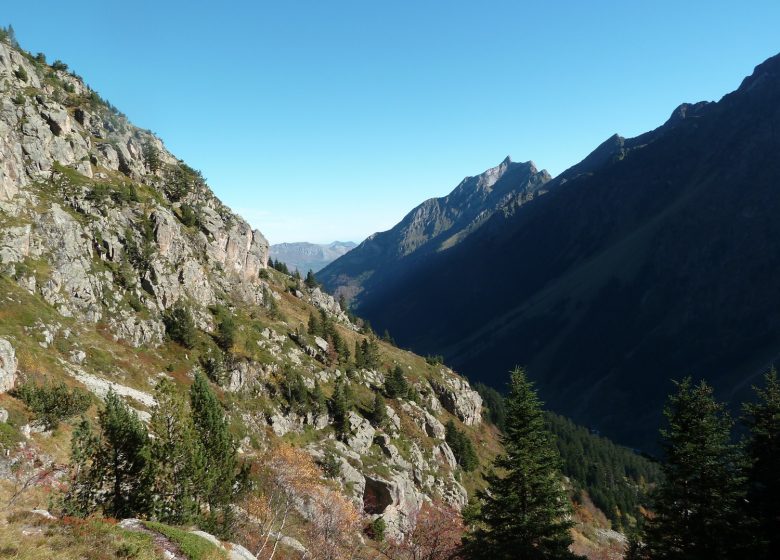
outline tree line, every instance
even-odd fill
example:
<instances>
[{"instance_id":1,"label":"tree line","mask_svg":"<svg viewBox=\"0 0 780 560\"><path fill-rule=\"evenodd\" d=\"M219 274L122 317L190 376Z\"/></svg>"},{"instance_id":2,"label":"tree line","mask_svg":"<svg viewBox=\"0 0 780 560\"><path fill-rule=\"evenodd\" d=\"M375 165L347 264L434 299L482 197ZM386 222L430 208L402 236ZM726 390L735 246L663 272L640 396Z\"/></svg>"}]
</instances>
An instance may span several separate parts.
<instances>
[{"instance_id":1,"label":"tree line","mask_svg":"<svg viewBox=\"0 0 780 560\"><path fill-rule=\"evenodd\" d=\"M650 497L650 514L632 537L627 560L689 560L780 559L780 383L774 370L765 374L763 387L755 387L755 401L743 405L740 420L747 432L738 442L734 436L735 422L724 403L715 400L713 388L703 381L695 384L690 377L676 383L676 392L669 397L664 410L666 425L660 432L663 450L662 477ZM561 482L562 461L534 388L520 368L511 373L509 396L504 400L503 453L495 460L492 471L485 476L489 486L478 494L479 501L469 514L470 528L463 551L471 559L559 559L570 558L570 503Z\"/></svg>"}]
</instances>

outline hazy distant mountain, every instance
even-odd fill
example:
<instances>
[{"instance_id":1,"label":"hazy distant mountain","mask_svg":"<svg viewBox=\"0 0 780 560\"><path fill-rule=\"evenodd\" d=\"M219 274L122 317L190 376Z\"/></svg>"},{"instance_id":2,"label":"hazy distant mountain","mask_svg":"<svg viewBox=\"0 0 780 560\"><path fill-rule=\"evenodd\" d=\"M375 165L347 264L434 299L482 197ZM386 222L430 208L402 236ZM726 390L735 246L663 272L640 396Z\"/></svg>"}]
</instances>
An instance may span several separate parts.
<instances>
[{"instance_id":1,"label":"hazy distant mountain","mask_svg":"<svg viewBox=\"0 0 780 560\"><path fill-rule=\"evenodd\" d=\"M355 309L379 329L388 328L397 341L422 353L442 353L449 363L478 380L502 387L508 370L516 364L526 365L550 407L634 446L652 446L656 441L663 399L673 388L669 380L690 374L709 379L724 398L741 399L757 373L780 355L780 146L780 55L762 63L740 88L717 103L682 104L662 127L631 140L612 136L579 165L544 186L548 193L522 205L509 204L461 242L447 251L431 252L362 292ZM376 265L367 260L364 268L349 268L351 278L372 277ZM354 258L338 260L327 269L331 285L337 271ZM383 252L403 252L402 237Z\"/></svg>"},{"instance_id":2,"label":"hazy distant mountain","mask_svg":"<svg viewBox=\"0 0 780 560\"><path fill-rule=\"evenodd\" d=\"M532 162L514 163L507 157L502 163L477 176L465 178L448 196L427 200L407 214L402 221L390 230L373 234L355 249L326 267L317 276L329 291L347 296L355 305L359 305L378 286L385 286L426 255L453 247L473 233L499 209L511 202L518 204L530 200L543 189L550 176L545 170L538 171Z\"/></svg>"},{"instance_id":3,"label":"hazy distant mountain","mask_svg":"<svg viewBox=\"0 0 780 560\"><path fill-rule=\"evenodd\" d=\"M355 248L357 244L353 242L345 242L335 241L329 244L315 244L306 242L284 243L271 245L270 256L285 263L291 271L296 269L304 274L309 270L317 272L338 258Z\"/></svg>"}]
</instances>

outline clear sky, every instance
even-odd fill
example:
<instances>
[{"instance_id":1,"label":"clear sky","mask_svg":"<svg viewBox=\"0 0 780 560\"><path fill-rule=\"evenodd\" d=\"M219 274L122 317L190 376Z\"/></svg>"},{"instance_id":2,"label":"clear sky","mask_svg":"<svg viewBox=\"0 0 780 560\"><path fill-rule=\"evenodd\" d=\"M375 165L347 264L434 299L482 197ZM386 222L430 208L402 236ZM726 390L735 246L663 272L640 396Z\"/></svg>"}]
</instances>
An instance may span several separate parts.
<instances>
[{"instance_id":1,"label":"clear sky","mask_svg":"<svg viewBox=\"0 0 780 560\"><path fill-rule=\"evenodd\" d=\"M602 0L539 1L377 0L290 0L262 1L136 0L129 2L74 0L4 1L0 13L0 23L13 25L23 47L64 61L139 126L155 131L175 154L203 172L216 194L263 232L271 242L355 240L390 227L425 198L447 194L464 176L477 174L509 155L516 161L531 161L557 175L614 132L630 137L661 124L681 101L715 100L736 87L755 65L780 51L780 1Z\"/></svg>"}]
</instances>

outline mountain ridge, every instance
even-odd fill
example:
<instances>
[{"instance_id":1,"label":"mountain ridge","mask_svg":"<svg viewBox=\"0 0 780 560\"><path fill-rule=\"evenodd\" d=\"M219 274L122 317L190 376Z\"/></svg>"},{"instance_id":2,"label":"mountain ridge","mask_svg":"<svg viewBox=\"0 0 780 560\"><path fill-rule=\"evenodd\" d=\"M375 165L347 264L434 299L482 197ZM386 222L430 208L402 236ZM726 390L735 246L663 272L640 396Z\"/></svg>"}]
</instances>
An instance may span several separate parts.
<instances>
[{"instance_id":1,"label":"mountain ridge","mask_svg":"<svg viewBox=\"0 0 780 560\"><path fill-rule=\"evenodd\" d=\"M734 396L780 351L780 341L771 316L780 310L780 301L757 282L761 271L771 279L780 273L771 212L780 208L780 197L772 187L780 178L776 157L780 97L779 56L760 64L738 89L718 101L679 105L662 126L634 138L610 137L581 162L545 184L547 193L521 205L509 204L453 249L433 254L356 302L356 311L419 353L440 354L475 381L486 381L500 388L506 371L517 364L526 365L552 408L631 446L654 449L663 395L671 389L668 380L692 373L710 380L727 395Z\"/></svg>"},{"instance_id":2,"label":"mountain ridge","mask_svg":"<svg viewBox=\"0 0 780 560\"><path fill-rule=\"evenodd\" d=\"M550 177L546 170L538 171L533 162L515 163L507 156L500 164L477 175L464 178L448 195L428 199L407 213L397 225L387 231L374 233L349 253L324 268L318 276L328 290L358 303L364 292L373 290L373 275L385 282L387 278L402 274L405 267L414 265L412 261L426 254L448 249L456 245L477 229L493 214L514 199L528 200L542 192Z\"/></svg>"}]
</instances>

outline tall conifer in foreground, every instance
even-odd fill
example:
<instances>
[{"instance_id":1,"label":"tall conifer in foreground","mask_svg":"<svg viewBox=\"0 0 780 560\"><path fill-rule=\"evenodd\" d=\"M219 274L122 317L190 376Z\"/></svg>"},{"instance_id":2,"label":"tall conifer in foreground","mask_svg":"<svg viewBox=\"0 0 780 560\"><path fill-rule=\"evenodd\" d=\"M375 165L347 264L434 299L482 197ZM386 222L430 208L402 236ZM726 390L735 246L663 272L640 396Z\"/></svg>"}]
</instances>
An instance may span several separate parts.
<instances>
[{"instance_id":1,"label":"tall conifer in foreground","mask_svg":"<svg viewBox=\"0 0 780 560\"><path fill-rule=\"evenodd\" d=\"M743 421L750 431L747 446L747 450L750 458L748 502L751 515L760 521L756 533L758 542L755 558L772 559L780 558L780 383L774 368L765 375L765 385L763 389L754 387L757 397L757 402L744 405Z\"/></svg>"},{"instance_id":2,"label":"tall conifer in foreground","mask_svg":"<svg viewBox=\"0 0 780 560\"><path fill-rule=\"evenodd\" d=\"M150 444L150 455L155 466L154 473L154 511L157 517L163 521L181 524L191 520L197 513L195 497L203 477L203 465L204 453L196 434L188 403L177 391L173 382L163 378L155 387L155 398L157 403L152 413L149 427L153 438Z\"/></svg>"},{"instance_id":3,"label":"tall conifer in foreground","mask_svg":"<svg viewBox=\"0 0 780 560\"><path fill-rule=\"evenodd\" d=\"M199 497L209 505L210 513L209 525L224 534L228 534L232 513L231 504L236 495L239 471L236 454L237 444L229 430L229 425L222 407L203 373L196 371L194 382L190 388L190 405L196 434L203 452L202 470L203 474Z\"/></svg>"},{"instance_id":4,"label":"tall conifer in foreground","mask_svg":"<svg viewBox=\"0 0 780 560\"><path fill-rule=\"evenodd\" d=\"M664 411L669 427L661 430L666 461L663 466L664 479L658 489L654 506L654 516L648 528L646 548L642 556L656 560L702 560L735 559L746 557L744 508L746 484L743 457L738 446L731 442L732 421L723 404L714 399L712 388L704 382L694 385L689 377L676 384L677 392L669 398Z\"/></svg>"},{"instance_id":5,"label":"tall conifer in foreground","mask_svg":"<svg viewBox=\"0 0 780 560\"><path fill-rule=\"evenodd\" d=\"M567 549L571 543L570 503L561 483L560 459L551 434L546 430L540 401L532 385L521 368L516 368L511 374L509 395L506 401L506 430L501 439L506 453L495 459L493 471L486 478L490 487L479 493L481 508L475 519L477 525L465 546L469 558L497 560L502 559L525 560L575 558Z\"/></svg>"}]
</instances>

